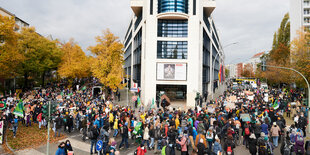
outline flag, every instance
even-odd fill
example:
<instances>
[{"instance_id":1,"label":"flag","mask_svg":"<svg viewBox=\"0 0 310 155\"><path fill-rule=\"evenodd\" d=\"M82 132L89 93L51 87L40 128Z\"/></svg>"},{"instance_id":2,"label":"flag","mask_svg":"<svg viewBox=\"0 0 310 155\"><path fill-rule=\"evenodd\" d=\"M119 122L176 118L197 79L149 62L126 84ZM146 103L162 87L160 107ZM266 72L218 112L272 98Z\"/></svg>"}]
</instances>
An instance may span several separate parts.
<instances>
[{"instance_id":1,"label":"flag","mask_svg":"<svg viewBox=\"0 0 310 155\"><path fill-rule=\"evenodd\" d=\"M138 108L140 106L141 102L140 97L138 95L137 102Z\"/></svg>"},{"instance_id":2,"label":"flag","mask_svg":"<svg viewBox=\"0 0 310 155\"><path fill-rule=\"evenodd\" d=\"M274 105L273 103L273 108L276 110L279 108L280 102L277 100L279 99L275 100Z\"/></svg>"},{"instance_id":3,"label":"flag","mask_svg":"<svg viewBox=\"0 0 310 155\"><path fill-rule=\"evenodd\" d=\"M85 85L82 89L83 91L86 90L86 86Z\"/></svg>"},{"instance_id":4,"label":"flag","mask_svg":"<svg viewBox=\"0 0 310 155\"><path fill-rule=\"evenodd\" d=\"M17 115L18 116L23 117L23 113L24 109L23 101L21 99L15 108L13 114Z\"/></svg>"},{"instance_id":5,"label":"flag","mask_svg":"<svg viewBox=\"0 0 310 155\"><path fill-rule=\"evenodd\" d=\"M152 102L150 109L153 109L155 104L154 98L153 97Z\"/></svg>"}]
</instances>

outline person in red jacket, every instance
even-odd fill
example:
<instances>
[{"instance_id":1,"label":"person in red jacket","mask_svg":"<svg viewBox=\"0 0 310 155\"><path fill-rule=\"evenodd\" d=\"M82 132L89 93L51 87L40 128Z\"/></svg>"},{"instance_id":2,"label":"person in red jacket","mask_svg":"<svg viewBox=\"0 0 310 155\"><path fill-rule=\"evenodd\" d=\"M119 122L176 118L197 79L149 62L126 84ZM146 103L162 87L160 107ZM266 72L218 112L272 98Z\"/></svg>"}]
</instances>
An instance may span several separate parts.
<instances>
[{"instance_id":1,"label":"person in red jacket","mask_svg":"<svg viewBox=\"0 0 310 155\"><path fill-rule=\"evenodd\" d=\"M41 113L37 116L37 120L39 123L39 128L40 130L43 123L42 118L42 113Z\"/></svg>"},{"instance_id":2,"label":"person in red jacket","mask_svg":"<svg viewBox=\"0 0 310 155\"><path fill-rule=\"evenodd\" d=\"M144 155L147 151L147 150L142 143L137 149L137 155Z\"/></svg>"}]
</instances>

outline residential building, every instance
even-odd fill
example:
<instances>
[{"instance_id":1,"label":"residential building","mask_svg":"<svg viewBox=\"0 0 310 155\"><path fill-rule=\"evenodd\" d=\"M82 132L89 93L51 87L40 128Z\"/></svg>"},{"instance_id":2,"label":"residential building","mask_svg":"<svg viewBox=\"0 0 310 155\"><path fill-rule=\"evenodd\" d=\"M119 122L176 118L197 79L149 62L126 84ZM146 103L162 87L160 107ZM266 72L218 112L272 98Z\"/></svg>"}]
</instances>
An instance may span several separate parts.
<instances>
[{"instance_id":1,"label":"residential building","mask_svg":"<svg viewBox=\"0 0 310 155\"><path fill-rule=\"evenodd\" d=\"M248 65L247 64L251 66L250 69L251 67L251 69L254 73L254 75L257 69L257 66L260 62L261 64L261 58L265 53L266 52L261 52L254 55L254 56L250 58L247 62L244 63L244 65Z\"/></svg>"},{"instance_id":2,"label":"residential building","mask_svg":"<svg viewBox=\"0 0 310 155\"><path fill-rule=\"evenodd\" d=\"M235 64L228 64L230 65L226 65L225 69L226 67L229 71L228 78L236 78L238 73L237 70L237 65Z\"/></svg>"},{"instance_id":3,"label":"residential building","mask_svg":"<svg viewBox=\"0 0 310 155\"><path fill-rule=\"evenodd\" d=\"M0 15L10 17L14 17L15 19L15 31L19 31L18 32L20 31L22 27L29 27L29 24L21 19L21 18L18 17L14 14L1 7L0 8Z\"/></svg>"},{"instance_id":4,"label":"residential building","mask_svg":"<svg viewBox=\"0 0 310 155\"><path fill-rule=\"evenodd\" d=\"M289 12L290 18L290 39L291 41L298 36L298 31L302 29L303 28L309 30L310 28L310 0L290 0L290 8Z\"/></svg>"},{"instance_id":5,"label":"residential building","mask_svg":"<svg viewBox=\"0 0 310 155\"><path fill-rule=\"evenodd\" d=\"M172 103L186 103L187 107L195 107L195 98L198 91L201 94L207 91L211 91L210 83L213 79L218 81L218 75L220 68L220 60L223 56L222 49L218 33L211 15L216 6L215 0L131 0L131 7L135 15L130 22L127 32L124 39L125 52L124 57L125 63L124 68L127 75L129 75L131 83L136 82L141 90L140 94L143 102L148 103L150 102L163 92L168 96ZM214 73L212 75L212 63L216 56Z\"/></svg>"}]
</instances>

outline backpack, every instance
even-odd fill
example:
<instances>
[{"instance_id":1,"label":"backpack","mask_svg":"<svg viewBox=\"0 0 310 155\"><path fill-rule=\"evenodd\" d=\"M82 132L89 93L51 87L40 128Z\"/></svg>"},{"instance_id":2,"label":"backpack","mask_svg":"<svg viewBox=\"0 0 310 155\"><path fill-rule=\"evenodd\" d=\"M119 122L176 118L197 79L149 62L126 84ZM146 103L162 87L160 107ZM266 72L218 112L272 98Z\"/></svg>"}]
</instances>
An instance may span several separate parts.
<instances>
[{"instance_id":1,"label":"backpack","mask_svg":"<svg viewBox=\"0 0 310 155\"><path fill-rule=\"evenodd\" d=\"M283 155L291 155L291 150L289 146L288 147L287 142L285 142L283 153Z\"/></svg>"},{"instance_id":2,"label":"backpack","mask_svg":"<svg viewBox=\"0 0 310 155\"><path fill-rule=\"evenodd\" d=\"M232 150L231 146L227 146L227 153L228 155L232 154Z\"/></svg>"},{"instance_id":3,"label":"backpack","mask_svg":"<svg viewBox=\"0 0 310 155\"><path fill-rule=\"evenodd\" d=\"M268 155L272 155L273 154L273 150L271 144L268 142L267 141L266 148L267 146L267 151Z\"/></svg>"},{"instance_id":4,"label":"backpack","mask_svg":"<svg viewBox=\"0 0 310 155\"><path fill-rule=\"evenodd\" d=\"M248 127L246 128L245 129L245 135L249 136L250 135L250 131Z\"/></svg>"},{"instance_id":5,"label":"backpack","mask_svg":"<svg viewBox=\"0 0 310 155\"><path fill-rule=\"evenodd\" d=\"M267 155L267 151L266 146L259 146L258 150L258 154L261 155Z\"/></svg>"},{"instance_id":6,"label":"backpack","mask_svg":"<svg viewBox=\"0 0 310 155\"><path fill-rule=\"evenodd\" d=\"M161 151L161 153L162 155L166 155L166 146L164 146Z\"/></svg>"},{"instance_id":7,"label":"backpack","mask_svg":"<svg viewBox=\"0 0 310 155\"><path fill-rule=\"evenodd\" d=\"M93 131L89 131L87 135L87 137L91 139L95 137L94 136Z\"/></svg>"}]
</instances>

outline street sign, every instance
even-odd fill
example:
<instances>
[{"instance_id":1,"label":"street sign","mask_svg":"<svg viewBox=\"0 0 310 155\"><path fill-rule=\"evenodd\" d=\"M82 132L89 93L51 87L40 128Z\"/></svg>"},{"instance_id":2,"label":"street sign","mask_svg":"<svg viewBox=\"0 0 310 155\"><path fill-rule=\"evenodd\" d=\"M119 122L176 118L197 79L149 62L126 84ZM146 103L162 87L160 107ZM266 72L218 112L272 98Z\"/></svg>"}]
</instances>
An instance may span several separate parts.
<instances>
[{"instance_id":1,"label":"street sign","mask_svg":"<svg viewBox=\"0 0 310 155\"><path fill-rule=\"evenodd\" d=\"M102 140L99 140L98 142L97 140L96 147L97 152L101 151L102 147L103 147L103 143Z\"/></svg>"},{"instance_id":2,"label":"street sign","mask_svg":"<svg viewBox=\"0 0 310 155\"><path fill-rule=\"evenodd\" d=\"M137 101L137 96L132 96L132 101Z\"/></svg>"}]
</instances>

